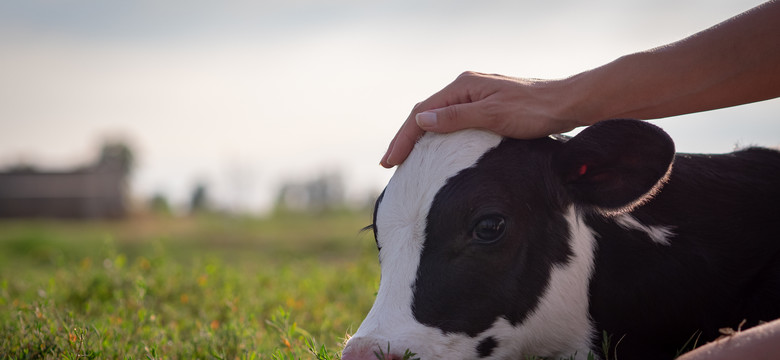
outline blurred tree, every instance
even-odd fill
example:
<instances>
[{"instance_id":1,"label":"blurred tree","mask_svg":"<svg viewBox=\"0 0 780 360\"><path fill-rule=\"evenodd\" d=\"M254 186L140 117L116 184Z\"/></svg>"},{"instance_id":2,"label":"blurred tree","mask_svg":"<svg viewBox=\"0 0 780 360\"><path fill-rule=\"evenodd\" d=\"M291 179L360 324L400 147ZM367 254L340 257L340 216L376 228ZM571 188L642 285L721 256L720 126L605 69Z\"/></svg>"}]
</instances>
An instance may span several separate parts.
<instances>
[{"instance_id":1,"label":"blurred tree","mask_svg":"<svg viewBox=\"0 0 780 360\"><path fill-rule=\"evenodd\" d=\"M336 210L345 207L345 194L342 176L337 172L323 173L308 181L287 181L282 184L276 198L275 211L284 211L320 213Z\"/></svg>"},{"instance_id":2,"label":"blurred tree","mask_svg":"<svg viewBox=\"0 0 780 360\"><path fill-rule=\"evenodd\" d=\"M97 168L121 172L128 175L133 169L135 159L132 149L123 141L114 140L105 142L102 146L97 164Z\"/></svg>"},{"instance_id":3,"label":"blurred tree","mask_svg":"<svg viewBox=\"0 0 780 360\"><path fill-rule=\"evenodd\" d=\"M149 201L149 207L152 213L162 215L171 215L172 213L170 205L167 198L164 194L160 193L156 193Z\"/></svg>"},{"instance_id":4,"label":"blurred tree","mask_svg":"<svg viewBox=\"0 0 780 360\"><path fill-rule=\"evenodd\" d=\"M197 183L193 190L190 201L190 213L200 213L208 211L210 207L208 196L207 186L203 183Z\"/></svg>"}]
</instances>

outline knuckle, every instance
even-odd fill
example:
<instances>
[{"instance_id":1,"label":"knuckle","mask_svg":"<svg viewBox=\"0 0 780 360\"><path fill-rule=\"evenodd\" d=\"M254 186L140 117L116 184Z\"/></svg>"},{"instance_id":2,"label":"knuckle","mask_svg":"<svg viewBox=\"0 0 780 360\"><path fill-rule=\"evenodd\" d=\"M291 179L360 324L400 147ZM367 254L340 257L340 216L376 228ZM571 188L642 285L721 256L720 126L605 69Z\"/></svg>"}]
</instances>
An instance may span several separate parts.
<instances>
[{"instance_id":1,"label":"knuckle","mask_svg":"<svg viewBox=\"0 0 780 360\"><path fill-rule=\"evenodd\" d=\"M505 123L501 114L502 107L500 103L493 101L487 101L483 103L483 116L481 120L485 128L494 131L501 131L505 127Z\"/></svg>"},{"instance_id":2,"label":"knuckle","mask_svg":"<svg viewBox=\"0 0 780 360\"><path fill-rule=\"evenodd\" d=\"M424 102L417 102L413 107L411 112L409 116L410 118L414 116L416 114L423 111L423 106Z\"/></svg>"},{"instance_id":3,"label":"knuckle","mask_svg":"<svg viewBox=\"0 0 780 360\"><path fill-rule=\"evenodd\" d=\"M459 120L460 120L460 116L461 114L460 110L460 106L454 105L446 108L445 109L445 115L444 120L446 121L455 122Z\"/></svg>"},{"instance_id":4,"label":"knuckle","mask_svg":"<svg viewBox=\"0 0 780 360\"><path fill-rule=\"evenodd\" d=\"M460 74L456 80L470 80L475 78L481 76L481 74L477 72L473 71L465 71Z\"/></svg>"}]
</instances>

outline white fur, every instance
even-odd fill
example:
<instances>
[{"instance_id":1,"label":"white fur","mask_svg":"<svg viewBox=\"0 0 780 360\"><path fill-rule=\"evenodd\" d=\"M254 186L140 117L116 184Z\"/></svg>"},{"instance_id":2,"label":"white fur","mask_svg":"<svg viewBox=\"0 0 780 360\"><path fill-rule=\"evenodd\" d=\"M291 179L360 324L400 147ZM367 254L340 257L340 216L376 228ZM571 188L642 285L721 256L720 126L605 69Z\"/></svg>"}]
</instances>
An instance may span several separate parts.
<instances>
[{"instance_id":1,"label":"white fur","mask_svg":"<svg viewBox=\"0 0 780 360\"><path fill-rule=\"evenodd\" d=\"M458 357L474 353L475 344L470 344L467 354L464 341L471 338L463 336L443 336L440 330L422 325L414 319L412 312L413 288L425 237L426 219L435 195L448 179L465 169L473 166L482 155L499 144L502 138L492 133L478 130L466 130L448 135L427 134L420 140L408 158L396 171L386 188L383 200L379 203L377 222L378 241L381 248L380 256L382 278L376 300L374 305L356 333L349 341L348 346L376 349L377 345L384 349L390 341L391 350L402 351L408 348L419 353L423 358Z\"/></svg>"},{"instance_id":2,"label":"white fur","mask_svg":"<svg viewBox=\"0 0 780 360\"><path fill-rule=\"evenodd\" d=\"M667 226L649 226L641 223L635 218L629 214L622 214L615 218L616 223L624 229L641 231L647 234L652 241L658 244L666 246L671 245L671 239L674 235L671 228Z\"/></svg>"},{"instance_id":3,"label":"white fur","mask_svg":"<svg viewBox=\"0 0 780 360\"><path fill-rule=\"evenodd\" d=\"M588 311L588 291L590 279L593 272L595 237L593 231L584 224L582 217L571 207L565 216L570 228L570 244L574 255L565 266L554 266L547 289L542 296L536 309L519 326L513 327L506 319L500 319L484 334L494 336L501 344L491 358L516 358L518 354L560 358L568 358L573 355L578 359L586 359L589 351L594 330Z\"/></svg>"}]
</instances>

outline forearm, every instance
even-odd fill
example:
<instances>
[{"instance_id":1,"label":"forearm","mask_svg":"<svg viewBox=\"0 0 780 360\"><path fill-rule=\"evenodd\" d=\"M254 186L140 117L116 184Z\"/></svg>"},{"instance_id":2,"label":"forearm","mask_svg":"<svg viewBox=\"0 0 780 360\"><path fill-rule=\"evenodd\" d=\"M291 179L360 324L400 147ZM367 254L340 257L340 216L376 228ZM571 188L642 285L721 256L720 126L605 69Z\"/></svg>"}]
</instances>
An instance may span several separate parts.
<instances>
[{"instance_id":1,"label":"forearm","mask_svg":"<svg viewBox=\"0 0 780 360\"><path fill-rule=\"evenodd\" d=\"M601 67L562 80L570 91L564 98L565 107L562 111L586 124L609 118L626 118L653 119L726 107L763 100L780 96L780 49L780 2L773 1L678 42L662 47L622 57Z\"/></svg>"},{"instance_id":2,"label":"forearm","mask_svg":"<svg viewBox=\"0 0 780 360\"><path fill-rule=\"evenodd\" d=\"M487 129L504 136L523 139L531 139L571 130L576 127L611 118L653 119L726 107L763 100L780 96L780 0L774 0L681 41L662 47L622 57L601 67L562 80L521 79L467 72L436 94L417 104L393 140L381 162L382 166L389 167L402 163L424 131L449 132L471 127Z\"/></svg>"}]
</instances>

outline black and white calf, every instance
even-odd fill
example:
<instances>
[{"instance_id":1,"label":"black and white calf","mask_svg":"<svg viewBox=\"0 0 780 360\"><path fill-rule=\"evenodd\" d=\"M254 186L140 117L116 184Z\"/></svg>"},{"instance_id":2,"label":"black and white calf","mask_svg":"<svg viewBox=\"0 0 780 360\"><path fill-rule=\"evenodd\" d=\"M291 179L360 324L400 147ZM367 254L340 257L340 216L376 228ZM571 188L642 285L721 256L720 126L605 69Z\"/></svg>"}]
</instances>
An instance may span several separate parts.
<instances>
[{"instance_id":1,"label":"black and white calf","mask_svg":"<svg viewBox=\"0 0 780 360\"><path fill-rule=\"evenodd\" d=\"M669 359L700 331L699 343L716 338L721 327L735 327L745 318L748 327L780 316L780 152L755 148L719 155L675 154L673 141L655 125L633 120L611 120L589 127L573 138L553 137L529 141L506 139L484 131L468 130L446 135L427 134L419 141L410 157L399 167L377 202L374 223L382 275L376 303L342 353L345 360L375 359L374 352L391 348L395 360L407 349L424 359L521 359L526 355L585 358L589 351L600 354L602 332L610 335L619 359Z\"/></svg>"}]
</instances>

